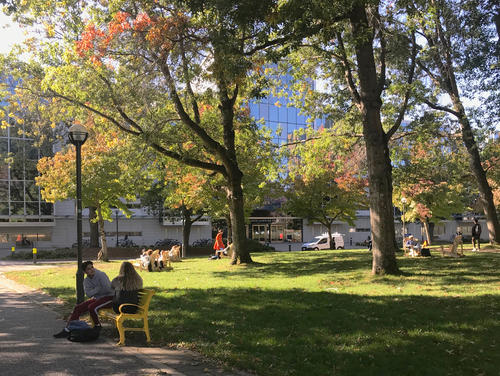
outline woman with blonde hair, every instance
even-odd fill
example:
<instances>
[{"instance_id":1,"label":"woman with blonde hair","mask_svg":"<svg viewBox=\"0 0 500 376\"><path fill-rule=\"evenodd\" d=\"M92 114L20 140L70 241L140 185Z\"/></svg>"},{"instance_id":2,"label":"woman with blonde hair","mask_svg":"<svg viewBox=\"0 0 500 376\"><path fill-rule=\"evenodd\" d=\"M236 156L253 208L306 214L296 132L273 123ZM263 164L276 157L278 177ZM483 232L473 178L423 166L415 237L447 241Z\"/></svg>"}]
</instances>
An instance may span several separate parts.
<instances>
[{"instance_id":1,"label":"woman with blonde hair","mask_svg":"<svg viewBox=\"0 0 500 376\"><path fill-rule=\"evenodd\" d=\"M138 292L143 288L143 282L141 277L130 262L126 261L121 264L119 275L111 281L111 286L115 291L113 299L113 309L116 313L120 313L119 310L120 305L127 303L137 305L139 300ZM134 313L137 311L137 307L133 306L124 306L121 312L130 313Z\"/></svg>"}]
</instances>

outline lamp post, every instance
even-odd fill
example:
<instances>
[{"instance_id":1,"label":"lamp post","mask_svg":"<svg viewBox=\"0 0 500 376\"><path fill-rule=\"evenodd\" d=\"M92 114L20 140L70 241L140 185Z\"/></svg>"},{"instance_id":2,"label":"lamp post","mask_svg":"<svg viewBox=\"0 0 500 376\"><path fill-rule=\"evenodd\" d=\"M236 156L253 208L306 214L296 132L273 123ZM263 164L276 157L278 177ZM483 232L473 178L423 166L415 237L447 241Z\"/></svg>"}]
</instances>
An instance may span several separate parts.
<instances>
[{"instance_id":1,"label":"lamp post","mask_svg":"<svg viewBox=\"0 0 500 376\"><path fill-rule=\"evenodd\" d=\"M119 231L118 218L119 210L117 209L115 213L116 221L116 245L117 249L119 245L119 241L118 237Z\"/></svg>"},{"instance_id":2,"label":"lamp post","mask_svg":"<svg viewBox=\"0 0 500 376\"><path fill-rule=\"evenodd\" d=\"M401 200L403 206L402 217L402 227L403 249L404 247L404 240L406 231L405 228L405 206L407 202L406 198L404 196Z\"/></svg>"},{"instance_id":3,"label":"lamp post","mask_svg":"<svg viewBox=\"0 0 500 376\"><path fill-rule=\"evenodd\" d=\"M77 303L81 303L84 299L83 280L84 271L82 269L82 209L81 176L81 148L88 136L88 131L81 125L75 124L69 128L69 140L76 148L76 184L77 206L77 264L76 283Z\"/></svg>"}]
</instances>

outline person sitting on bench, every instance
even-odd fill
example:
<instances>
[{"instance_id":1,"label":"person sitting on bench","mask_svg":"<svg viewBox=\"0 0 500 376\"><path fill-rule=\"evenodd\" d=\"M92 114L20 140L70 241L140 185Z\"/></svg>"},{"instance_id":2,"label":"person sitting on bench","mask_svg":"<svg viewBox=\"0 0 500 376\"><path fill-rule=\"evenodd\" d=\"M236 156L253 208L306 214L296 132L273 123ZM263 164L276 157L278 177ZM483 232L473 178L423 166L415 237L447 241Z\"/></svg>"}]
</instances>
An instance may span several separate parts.
<instances>
[{"instance_id":1,"label":"person sitting on bench","mask_svg":"<svg viewBox=\"0 0 500 376\"><path fill-rule=\"evenodd\" d=\"M87 276L83 282L84 292L90 299L76 305L71 315L67 321L65 328L60 332L54 335L55 338L68 338L70 333L69 329L67 328L70 321L78 320L81 315L87 312L89 313L94 324L94 327L101 327L97 311L100 309L112 307L112 303L114 292L109 279L105 273L94 268L92 261L87 261L82 264L82 269Z\"/></svg>"}]
</instances>

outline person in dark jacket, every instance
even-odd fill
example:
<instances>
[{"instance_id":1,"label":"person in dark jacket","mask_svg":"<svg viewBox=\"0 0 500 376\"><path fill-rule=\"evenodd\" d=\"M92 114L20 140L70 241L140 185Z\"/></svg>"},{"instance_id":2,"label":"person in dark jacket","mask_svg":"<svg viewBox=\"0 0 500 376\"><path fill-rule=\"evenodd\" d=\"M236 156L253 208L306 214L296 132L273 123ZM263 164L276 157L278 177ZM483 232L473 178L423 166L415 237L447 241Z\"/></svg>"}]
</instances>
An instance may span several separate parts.
<instances>
[{"instance_id":1,"label":"person in dark jacket","mask_svg":"<svg viewBox=\"0 0 500 376\"><path fill-rule=\"evenodd\" d=\"M113 299L113 309L116 313L120 313L119 310L120 305L127 303L134 304L138 304L139 297L138 294L143 287L143 281L141 277L130 262L126 261L121 264L119 275L111 281L111 285L115 292ZM131 306L126 306L121 310L126 313L134 313L137 311L137 307Z\"/></svg>"},{"instance_id":2,"label":"person in dark jacket","mask_svg":"<svg viewBox=\"0 0 500 376\"><path fill-rule=\"evenodd\" d=\"M472 228L472 243L473 247L472 251L475 252L480 250L480 244L481 226L479 223L477 218L474 218L474 224ZM477 249L476 246L476 240L477 242Z\"/></svg>"}]
</instances>

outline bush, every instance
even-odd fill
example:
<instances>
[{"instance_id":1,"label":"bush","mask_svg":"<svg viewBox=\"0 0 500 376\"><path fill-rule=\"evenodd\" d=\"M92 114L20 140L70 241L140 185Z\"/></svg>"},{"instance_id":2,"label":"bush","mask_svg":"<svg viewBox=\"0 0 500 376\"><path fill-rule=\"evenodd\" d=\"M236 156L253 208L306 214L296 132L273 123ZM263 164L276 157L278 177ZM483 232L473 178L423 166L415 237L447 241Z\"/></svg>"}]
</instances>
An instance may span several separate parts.
<instances>
[{"instance_id":1,"label":"bush","mask_svg":"<svg viewBox=\"0 0 500 376\"><path fill-rule=\"evenodd\" d=\"M37 253L37 259L73 259L77 257L77 253L76 249L66 248L60 248L53 250L39 250ZM9 256L10 259L25 260L32 260L33 256L32 251L22 251L20 252L16 251L13 255Z\"/></svg>"},{"instance_id":2,"label":"bush","mask_svg":"<svg viewBox=\"0 0 500 376\"><path fill-rule=\"evenodd\" d=\"M122 239L118 241L118 246L124 248L133 248L138 246L132 241L133 240L128 239Z\"/></svg>"},{"instance_id":3,"label":"bush","mask_svg":"<svg viewBox=\"0 0 500 376\"><path fill-rule=\"evenodd\" d=\"M250 252L260 252L273 251L276 249L275 248L271 246L266 244L262 244L262 243L256 240L252 239L246 239L246 244L249 251Z\"/></svg>"},{"instance_id":4,"label":"bush","mask_svg":"<svg viewBox=\"0 0 500 376\"><path fill-rule=\"evenodd\" d=\"M90 248L90 240L85 239L83 240L82 241L82 248ZM78 244L77 243L73 243L71 248L77 248Z\"/></svg>"},{"instance_id":5,"label":"bush","mask_svg":"<svg viewBox=\"0 0 500 376\"><path fill-rule=\"evenodd\" d=\"M160 240L155 243L153 248L155 248L170 249L172 246L177 245L181 245L181 242L177 241L179 240L171 239L162 239L164 240Z\"/></svg>"},{"instance_id":6,"label":"bush","mask_svg":"<svg viewBox=\"0 0 500 376\"><path fill-rule=\"evenodd\" d=\"M212 239L201 239L194 241L191 245L191 247L209 247L212 245L213 241Z\"/></svg>"}]
</instances>

